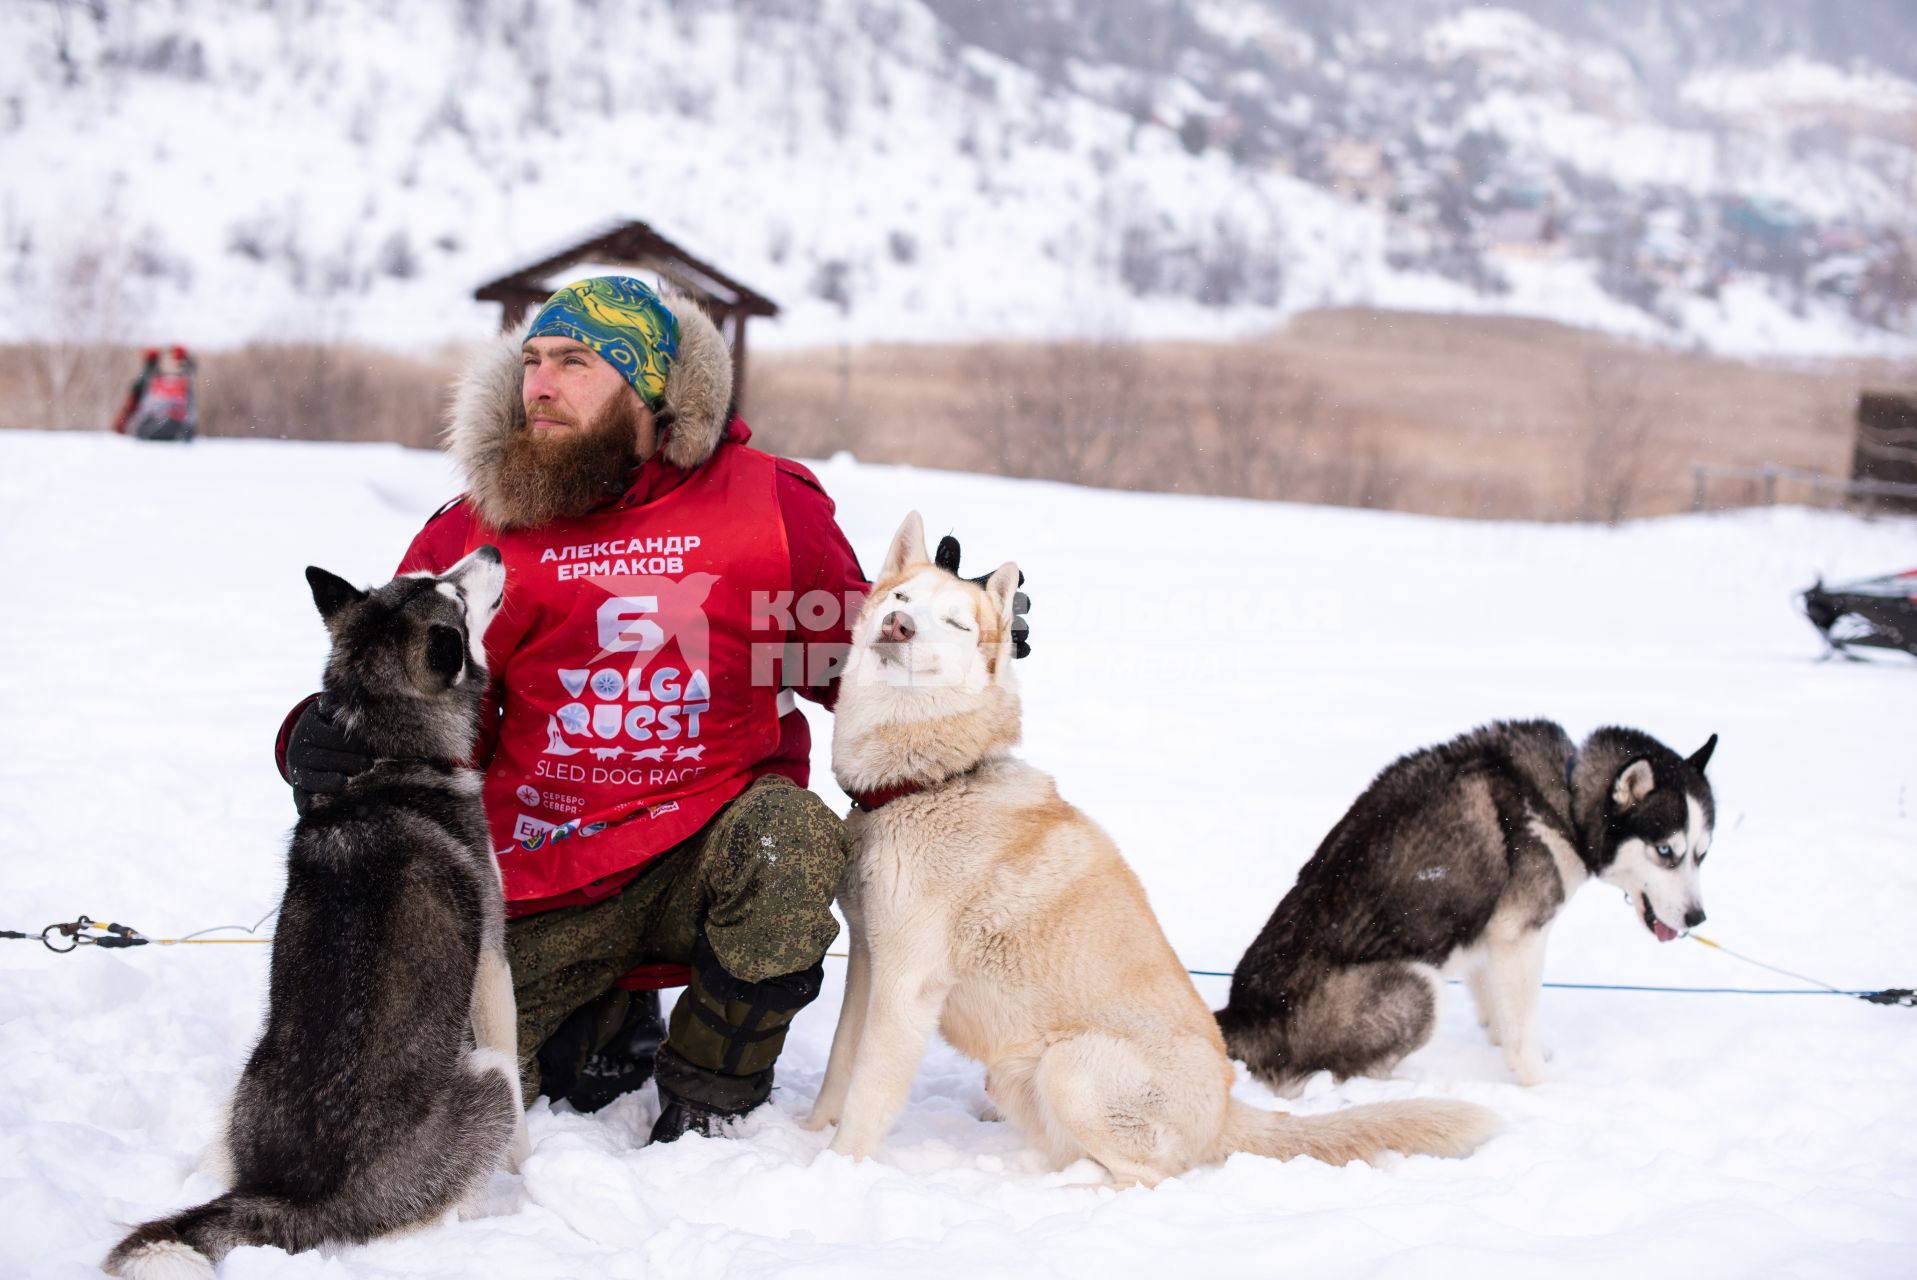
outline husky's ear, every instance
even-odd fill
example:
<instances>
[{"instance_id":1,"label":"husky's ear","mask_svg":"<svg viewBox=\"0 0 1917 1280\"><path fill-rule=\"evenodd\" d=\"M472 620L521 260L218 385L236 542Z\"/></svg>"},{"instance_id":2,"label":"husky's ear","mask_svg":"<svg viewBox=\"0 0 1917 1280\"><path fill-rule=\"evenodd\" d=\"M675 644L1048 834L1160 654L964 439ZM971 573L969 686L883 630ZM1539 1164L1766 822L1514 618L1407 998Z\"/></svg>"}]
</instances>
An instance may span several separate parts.
<instances>
[{"instance_id":1,"label":"husky's ear","mask_svg":"<svg viewBox=\"0 0 1917 1280\"><path fill-rule=\"evenodd\" d=\"M1015 562L1008 561L995 570L985 584L985 590L997 608L1002 625L1008 627L1014 615L1014 600L1021 578L1021 573Z\"/></svg>"},{"instance_id":2,"label":"husky's ear","mask_svg":"<svg viewBox=\"0 0 1917 1280\"><path fill-rule=\"evenodd\" d=\"M1016 564L1008 561L995 570L985 582L984 590L994 606L998 620L997 634L990 638L996 642L985 653L988 670L996 677L1009 676L1010 664L1007 660L1015 652L1012 625L1015 616L1014 603L1022 576Z\"/></svg>"},{"instance_id":3,"label":"husky's ear","mask_svg":"<svg viewBox=\"0 0 1917 1280\"><path fill-rule=\"evenodd\" d=\"M907 516L894 536L880 571L878 581L900 574L909 565L926 563L928 559L925 547L923 520L917 511L911 511Z\"/></svg>"},{"instance_id":4,"label":"husky's ear","mask_svg":"<svg viewBox=\"0 0 1917 1280\"><path fill-rule=\"evenodd\" d=\"M466 641L457 628L437 623L429 628L426 649L427 667L447 685L458 684L464 671L466 659Z\"/></svg>"},{"instance_id":5,"label":"husky's ear","mask_svg":"<svg viewBox=\"0 0 1917 1280\"><path fill-rule=\"evenodd\" d=\"M368 594L338 576L316 566L308 566L305 573L317 607L323 619L330 623L338 612L345 606L365 599Z\"/></svg>"},{"instance_id":6,"label":"husky's ear","mask_svg":"<svg viewBox=\"0 0 1917 1280\"><path fill-rule=\"evenodd\" d=\"M1652 768L1648 760L1638 759L1628 766L1619 776L1614 785L1612 798L1615 805L1621 809L1631 807L1650 794L1656 788Z\"/></svg>"},{"instance_id":7,"label":"husky's ear","mask_svg":"<svg viewBox=\"0 0 1917 1280\"><path fill-rule=\"evenodd\" d=\"M1704 745L1691 756L1685 762L1701 774L1704 772L1718 742L1718 736L1714 732Z\"/></svg>"}]
</instances>

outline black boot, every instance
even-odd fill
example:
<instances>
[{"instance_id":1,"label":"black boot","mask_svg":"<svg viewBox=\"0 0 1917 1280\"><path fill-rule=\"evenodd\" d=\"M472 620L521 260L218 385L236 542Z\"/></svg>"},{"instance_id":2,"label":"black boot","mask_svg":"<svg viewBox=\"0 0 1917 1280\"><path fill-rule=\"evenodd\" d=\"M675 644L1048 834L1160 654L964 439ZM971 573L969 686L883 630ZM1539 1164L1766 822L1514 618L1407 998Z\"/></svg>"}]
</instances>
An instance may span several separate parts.
<instances>
[{"instance_id":1,"label":"black boot","mask_svg":"<svg viewBox=\"0 0 1917 1280\"><path fill-rule=\"evenodd\" d=\"M660 1048L657 1060L658 1093L663 1107L651 1131L649 1142L671 1142L691 1131L705 1137L720 1136L725 1122L744 1115L765 1101L770 1092L774 1074L771 1066L749 1076L739 1076L703 1069L685 1061L668 1045Z\"/></svg>"},{"instance_id":2,"label":"black boot","mask_svg":"<svg viewBox=\"0 0 1917 1280\"><path fill-rule=\"evenodd\" d=\"M738 979L722 968L702 932L695 940L691 983L673 1010L667 1042L657 1053L657 1080L662 1109L650 1140L671 1141L690 1131L713 1137L727 1120L745 1114L765 1101L772 1087L774 1066L793 1016L818 995L823 976L822 965L753 983Z\"/></svg>"},{"instance_id":3,"label":"black boot","mask_svg":"<svg viewBox=\"0 0 1917 1280\"><path fill-rule=\"evenodd\" d=\"M541 1072L541 1092L554 1099L569 1101L579 1112L594 1112L617 1098L640 1088L654 1073L654 1060L666 1032L657 992L649 991L632 993L616 989L576 1011L541 1047L537 1055Z\"/></svg>"}]
</instances>

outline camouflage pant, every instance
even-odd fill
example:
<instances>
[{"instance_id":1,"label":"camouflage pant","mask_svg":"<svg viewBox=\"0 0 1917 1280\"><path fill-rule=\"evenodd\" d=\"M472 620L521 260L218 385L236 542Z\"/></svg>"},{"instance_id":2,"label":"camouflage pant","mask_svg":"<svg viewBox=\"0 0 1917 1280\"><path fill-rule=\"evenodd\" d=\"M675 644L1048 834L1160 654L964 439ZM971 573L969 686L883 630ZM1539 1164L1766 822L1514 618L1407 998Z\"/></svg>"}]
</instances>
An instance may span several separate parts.
<instances>
[{"instance_id":1,"label":"camouflage pant","mask_svg":"<svg viewBox=\"0 0 1917 1280\"><path fill-rule=\"evenodd\" d=\"M817 965L839 928L829 909L849 856L849 842L841 822L816 795L777 775L757 779L703 829L668 852L613 896L599 902L545 912L508 922L507 945L517 1003L519 1051L528 1100L537 1090L540 1072L534 1055L571 1013L608 991L617 979L638 964L691 963L701 929L720 966L742 983L757 983ZM703 1045L682 1043L700 1031L676 1009L669 1043L696 1065L719 1068ZM783 1038L765 1048L775 1058Z\"/></svg>"}]
</instances>

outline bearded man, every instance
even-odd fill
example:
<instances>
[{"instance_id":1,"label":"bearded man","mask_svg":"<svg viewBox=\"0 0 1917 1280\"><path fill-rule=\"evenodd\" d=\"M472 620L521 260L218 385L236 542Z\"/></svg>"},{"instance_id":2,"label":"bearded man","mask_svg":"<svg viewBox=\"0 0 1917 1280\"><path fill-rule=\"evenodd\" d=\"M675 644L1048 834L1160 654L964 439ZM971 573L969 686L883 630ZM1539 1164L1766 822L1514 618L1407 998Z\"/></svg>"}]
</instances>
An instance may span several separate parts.
<instances>
[{"instance_id":1,"label":"bearded man","mask_svg":"<svg viewBox=\"0 0 1917 1280\"><path fill-rule=\"evenodd\" d=\"M427 521L398 570L439 572L484 543L500 548L508 574L503 603L486 636L492 693L471 763L483 771L483 796L508 902L508 935L526 1097L541 1089L589 1110L655 1075L662 1106L651 1140L712 1133L766 1100L791 1018L819 993L823 954L838 930L830 909L850 849L839 819L806 788L811 738L792 693L831 705L856 603L868 585L819 482L804 466L749 447L750 431L732 410L732 362L721 334L688 298L663 299L635 279L599 276L558 290L521 337L502 339L473 363L458 386L447 439L470 487ZM338 787L369 760L314 697L295 709L281 730L278 757L298 803ZM687 983L659 1042L656 986ZM940 551L956 567L956 542Z\"/></svg>"}]
</instances>

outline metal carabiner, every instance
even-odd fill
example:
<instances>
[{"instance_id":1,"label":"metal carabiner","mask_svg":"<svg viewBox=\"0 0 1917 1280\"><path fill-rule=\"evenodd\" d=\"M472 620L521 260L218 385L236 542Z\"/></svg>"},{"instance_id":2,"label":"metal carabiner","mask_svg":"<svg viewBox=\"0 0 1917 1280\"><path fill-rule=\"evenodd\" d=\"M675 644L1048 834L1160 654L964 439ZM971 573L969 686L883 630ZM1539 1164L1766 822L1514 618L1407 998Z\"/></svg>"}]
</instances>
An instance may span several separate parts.
<instances>
[{"instance_id":1,"label":"metal carabiner","mask_svg":"<svg viewBox=\"0 0 1917 1280\"><path fill-rule=\"evenodd\" d=\"M82 931L92 923L84 914L76 922L49 924L39 935L42 942L49 950L59 954L71 952L80 944L91 940L83 936ZM69 945L65 947L58 947L50 936L57 932L69 940Z\"/></svg>"}]
</instances>

